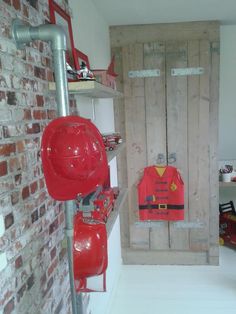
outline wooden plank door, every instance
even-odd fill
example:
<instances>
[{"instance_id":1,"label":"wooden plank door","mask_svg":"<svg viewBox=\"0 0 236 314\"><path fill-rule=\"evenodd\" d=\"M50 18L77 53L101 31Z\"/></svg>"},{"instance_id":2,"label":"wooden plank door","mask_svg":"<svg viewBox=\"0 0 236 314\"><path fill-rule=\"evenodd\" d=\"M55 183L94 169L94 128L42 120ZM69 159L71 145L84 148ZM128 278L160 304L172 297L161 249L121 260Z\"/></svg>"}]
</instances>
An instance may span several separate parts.
<instances>
[{"instance_id":1,"label":"wooden plank door","mask_svg":"<svg viewBox=\"0 0 236 314\"><path fill-rule=\"evenodd\" d=\"M217 75L219 58L217 54L211 59L210 41L206 40L192 40L188 41L177 41L131 44L122 48L123 80L124 84L125 122L127 146L127 165L129 196L129 244L130 251L126 262L168 263L193 264L205 264L208 260L217 261L216 228L210 220L217 215L212 212L212 204L216 204L217 196L210 186L212 173L210 169L216 169L216 136L214 122L217 116L217 87L218 75L214 79L210 77L212 67ZM178 167L185 184L185 221L178 226L173 222L163 222L150 226L141 226L138 222L137 184L145 167L156 164L159 154L165 156L163 162ZM131 71L144 70L160 70L160 77L142 77L130 78L128 74ZM200 75L172 75L172 69L199 68L204 68L204 73ZM214 187L216 184L216 176L214 176Z\"/></svg>"}]
</instances>

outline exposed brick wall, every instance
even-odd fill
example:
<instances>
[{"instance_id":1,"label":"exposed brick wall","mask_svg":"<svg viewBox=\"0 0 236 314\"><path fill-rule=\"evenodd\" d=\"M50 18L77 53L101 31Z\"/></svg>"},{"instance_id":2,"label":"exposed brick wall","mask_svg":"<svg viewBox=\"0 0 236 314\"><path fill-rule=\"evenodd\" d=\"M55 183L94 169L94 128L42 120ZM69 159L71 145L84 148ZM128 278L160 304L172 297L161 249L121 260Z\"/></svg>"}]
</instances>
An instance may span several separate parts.
<instances>
[{"instance_id":1,"label":"exposed brick wall","mask_svg":"<svg viewBox=\"0 0 236 314\"><path fill-rule=\"evenodd\" d=\"M50 198L47 192L39 153L42 133L49 121L57 116L56 105L54 95L48 93L48 80L52 80L52 54L48 43L39 41L28 44L24 50L17 50L10 34L12 20L17 16L32 25L38 25L48 21L48 0L0 0L0 7L0 214L4 215L5 233L0 239L0 251L6 252L8 264L0 273L0 313L9 314L31 314L70 313L70 294L67 257L66 251L63 245L65 223L63 205ZM76 113L76 106L75 99L70 99L71 112ZM69 11L65 0L59 3Z\"/></svg>"}]
</instances>

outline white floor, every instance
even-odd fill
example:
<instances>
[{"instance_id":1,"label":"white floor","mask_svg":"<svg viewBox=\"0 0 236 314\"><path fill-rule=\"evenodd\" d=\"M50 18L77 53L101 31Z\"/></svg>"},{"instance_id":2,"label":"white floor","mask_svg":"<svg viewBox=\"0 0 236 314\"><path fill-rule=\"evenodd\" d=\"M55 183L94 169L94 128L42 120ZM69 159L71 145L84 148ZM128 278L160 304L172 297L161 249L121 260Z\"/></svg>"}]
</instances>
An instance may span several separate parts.
<instances>
[{"instance_id":1,"label":"white floor","mask_svg":"<svg viewBox=\"0 0 236 314\"><path fill-rule=\"evenodd\" d=\"M236 250L232 250L225 247L221 247L220 252L220 266L122 266L122 271L114 297L110 314L236 314Z\"/></svg>"}]
</instances>

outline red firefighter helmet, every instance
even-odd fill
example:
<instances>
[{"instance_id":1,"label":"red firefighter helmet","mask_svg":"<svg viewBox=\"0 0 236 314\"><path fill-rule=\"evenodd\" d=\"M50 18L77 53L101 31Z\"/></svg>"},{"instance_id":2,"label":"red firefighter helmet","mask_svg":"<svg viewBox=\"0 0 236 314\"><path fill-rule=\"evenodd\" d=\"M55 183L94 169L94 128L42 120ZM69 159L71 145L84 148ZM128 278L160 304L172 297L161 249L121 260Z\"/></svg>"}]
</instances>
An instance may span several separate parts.
<instances>
[{"instance_id":1,"label":"red firefighter helmet","mask_svg":"<svg viewBox=\"0 0 236 314\"><path fill-rule=\"evenodd\" d=\"M45 129L42 139L42 147L41 151L44 174L49 194L56 200L71 200L76 198L77 194L81 193L82 196L92 192L97 185L103 185L107 177L108 169L107 159L102 137L97 128L87 119L77 116L68 116L66 117L61 117L52 121Z\"/></svg>"},{"instance_id":2,"label":"red firefighter helmet","mask_svg":"<svg viewBox=\"0 0 236 314\"><path fill-rule=\"evenodd\" d=\"M100 275L104 273L107 267L108 262L107 249L107 237L106 226L104 222L91 219L92 218L81 218L81 216L77 214L74 218L74 227L73 250L73 254L74 276L75 280L83 279L88 277Z\"/></svg>"}]
</instances>

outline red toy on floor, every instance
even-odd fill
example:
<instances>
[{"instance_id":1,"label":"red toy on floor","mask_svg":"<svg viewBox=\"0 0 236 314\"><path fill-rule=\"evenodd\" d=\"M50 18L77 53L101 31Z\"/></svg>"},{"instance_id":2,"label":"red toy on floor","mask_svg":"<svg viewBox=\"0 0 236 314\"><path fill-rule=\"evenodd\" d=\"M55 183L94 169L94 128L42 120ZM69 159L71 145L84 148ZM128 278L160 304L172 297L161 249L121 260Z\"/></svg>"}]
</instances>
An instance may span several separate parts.
<instances>
[{"instance_id":1,"label":"red toy on floor","mask_svg":"<svg viewBox=\"0 0 236 314\"><path fill-rule=\"evenodd\" d=\"M236 247L236 213L234 205L232 201L230 201L230 202L222 204L219 205L220 217L219 216L220 228L220 243L223 244L231 246Z\"/></svg>"}]
</instances>

